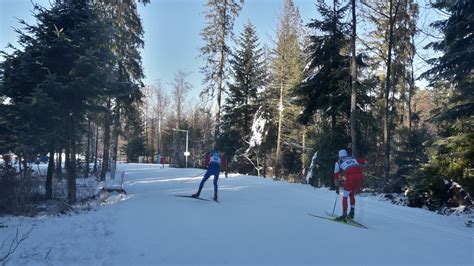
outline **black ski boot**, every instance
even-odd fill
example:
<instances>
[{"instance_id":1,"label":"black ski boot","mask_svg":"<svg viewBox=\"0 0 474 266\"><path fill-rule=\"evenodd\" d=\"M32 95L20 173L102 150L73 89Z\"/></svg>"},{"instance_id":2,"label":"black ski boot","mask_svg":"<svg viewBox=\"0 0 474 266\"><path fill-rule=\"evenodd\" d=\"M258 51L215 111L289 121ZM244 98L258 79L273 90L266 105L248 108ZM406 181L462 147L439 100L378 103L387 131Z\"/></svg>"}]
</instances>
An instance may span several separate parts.
<instances>
[{"instance_id":1,"label":"black ski boot","mask_svg":"<svg viewBox=\"0 0 474 266\"><path fill-rule=\"evenodd\" d=\"M337 221L347 222L347 212L342 212L344 213L340 216L334 219Z\"/></svg>"},{"instance_id":2,"label":"black ski boot","mask_svg":"<svg viewBox=\"0 0 474 266\"><path fill-rule=\"evenodd\" d=\"M213 198L214 201L218 202L218 198L216 193Z\"/></svg>"},{"instance_id":3,"label":"black ski boot","mask_svg":"<svg viewBox=\"0 0 474 266\"><path fill-rule=\"evenodd\" d=\"M353 220L355 215L355 211L354 208L351 208L349 213L348 216L349 219Z\"/></svg>"},{"instance_id":4,"label":"black ski boot","mask_svg":"<svg viewBox=\"0 0 474 266\"><path fill-rule=\"evenodd\" d=\"M199 198L200 195L197 193L193 194L190 196L194 198Z\"/></svg>"}]
</instances>

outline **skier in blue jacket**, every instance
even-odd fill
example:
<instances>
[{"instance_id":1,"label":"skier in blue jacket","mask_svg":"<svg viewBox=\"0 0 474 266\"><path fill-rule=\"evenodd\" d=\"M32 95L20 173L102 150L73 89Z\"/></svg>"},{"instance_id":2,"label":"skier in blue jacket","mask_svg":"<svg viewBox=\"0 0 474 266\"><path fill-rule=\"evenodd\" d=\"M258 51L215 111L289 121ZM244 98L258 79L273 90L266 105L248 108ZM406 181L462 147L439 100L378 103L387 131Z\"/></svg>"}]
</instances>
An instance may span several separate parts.
<instances>
[{"instance_id":1,"label":"skier in blue jacket","mask_svg":"<svg viewBox=\"0 0 474 266\"><path fill-rule=\"evenodd\" d=\"M203 178L200 183L198 191L191 197L198 198L202 190L205 182L209 179L210 176L214 176L214 195L213 199L218 202L218 186L217 184L221 168L222 166L225 172L225 176L227 177L227 162L225 159L224 154L220 152L215 148L211 153L206 156L206 164L209 166Z\"/></svg>"}]
</instances>

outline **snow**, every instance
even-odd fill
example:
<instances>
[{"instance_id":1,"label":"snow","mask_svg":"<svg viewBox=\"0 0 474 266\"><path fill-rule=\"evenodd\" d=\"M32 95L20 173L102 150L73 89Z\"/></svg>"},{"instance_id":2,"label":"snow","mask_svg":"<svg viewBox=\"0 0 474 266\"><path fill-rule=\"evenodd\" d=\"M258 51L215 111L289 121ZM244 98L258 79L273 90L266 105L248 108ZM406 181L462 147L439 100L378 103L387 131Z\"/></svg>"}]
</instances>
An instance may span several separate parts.
<instances>
[{"instance_id":1,"label":"snow","mask_svg":"<svg viewBox=\"0 0 474 266\"><path fill-rule=\"evenodd\" d=\"M309 181L312 177L313 175L314 163L317 158L318 152L316 151L313 156L311 160L311 161L310 165L309 170L306 176L306 182L309 183Z\"/></svg>"},{"instance_id":2,"label":"snow","mask_svg":"<svg viewBox=\"0 0 474 266\"><path fill-rule=\"evenodd\" d=\"M253 122L251 129L252 133L249 143L249 149L253 147L255 147L261 145L265 132L265 126L267 122L267 121L262 115L260 116L256 116L256 117Z\"/></svg>"},{"instance_id":3,"label":"snow","mask_svg":"<svg viewBox=\"0 0 474 266\"><path fill-rule=\"evenodd\" d=\"M310 185L294 184L251 176L232 174L219 180L221 203L174 197L175 194L188 195L196 191L203 169L180 169L170 168L160 169L158 165L136 164L120 164L118 170L126 172L124 185L127 195L110 204L97 205L92 211L76 213L55 217L0 217L0 243L11 240L18 228L21 234L33 228L28 239L19 246L6 265L140 265L225 264L246 265L250 264L287 265L307 264L314 265L352 264L367 265L474 265L474 252L473 229L465 226L466 216L443 216L425 210L394 205L371 196L357 196L356 219L370 228L363 229L312 217L308 213L323 215L325 211L331 212L336 196L335 192L324 189L313 189ZM212 180L208 180L202 193L203 199L212 196ZM340 196L337 203L336 213L340 213ZM0 258L5 249L0 249Z\"/></svg>"}]
</instances>

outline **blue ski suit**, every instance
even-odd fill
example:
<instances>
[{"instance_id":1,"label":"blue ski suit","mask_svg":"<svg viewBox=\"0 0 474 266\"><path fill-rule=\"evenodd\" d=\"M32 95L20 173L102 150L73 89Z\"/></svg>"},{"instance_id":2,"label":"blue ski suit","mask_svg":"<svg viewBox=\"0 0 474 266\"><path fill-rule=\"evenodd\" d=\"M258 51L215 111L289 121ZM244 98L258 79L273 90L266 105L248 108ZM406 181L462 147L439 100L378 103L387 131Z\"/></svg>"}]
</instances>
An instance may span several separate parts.
<instances>
[{"instance_id":1,"label":"blue ski suit","mask_svg":"<svg viewBox=\"0 0 474 266\"><path fill-rule=\"evenodd\" d=\"M209 176L214 176L213 185L214 183L214 194L216 198L217 196L218 186L217 184L221 167L222 165L227 173L227 163L223 155L222 157L219 151L213 151L213 152L206 156L206 163L208 164L208 168L203 178L200 183L199 188L197 195L200 195L202 188L203 190L204 183L211 177Z\"/></svg>"}]
</instances>

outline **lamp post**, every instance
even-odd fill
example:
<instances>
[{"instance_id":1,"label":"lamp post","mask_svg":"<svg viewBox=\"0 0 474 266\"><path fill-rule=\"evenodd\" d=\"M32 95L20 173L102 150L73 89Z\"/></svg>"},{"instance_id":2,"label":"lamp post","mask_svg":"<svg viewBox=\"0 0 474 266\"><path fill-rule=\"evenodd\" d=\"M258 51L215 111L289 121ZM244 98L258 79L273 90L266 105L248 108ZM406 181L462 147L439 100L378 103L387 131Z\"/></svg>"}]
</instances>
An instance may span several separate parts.
<instances>
[{"instance_id":1,"label":"lamp post","mask_svg":"<svg viewBox=\"0 0 474 266\"><path fill-rule=\"evenodd\" d=\"M177 131L186 132L186 150L184 154L185 156L185 166L187 169L188 161L188 157L190 154L188 150L188 130L184 130L175 128L172 130Z\"/></svg>"}]
</instances>

